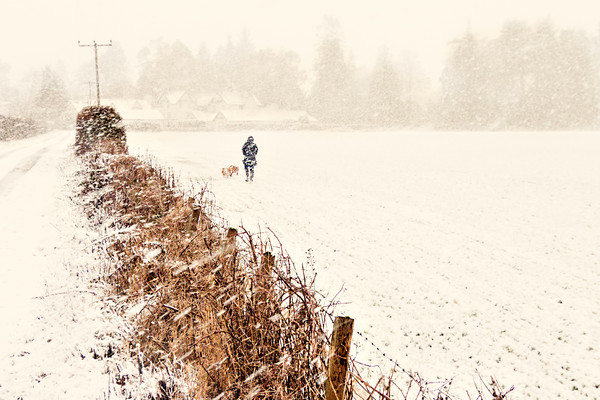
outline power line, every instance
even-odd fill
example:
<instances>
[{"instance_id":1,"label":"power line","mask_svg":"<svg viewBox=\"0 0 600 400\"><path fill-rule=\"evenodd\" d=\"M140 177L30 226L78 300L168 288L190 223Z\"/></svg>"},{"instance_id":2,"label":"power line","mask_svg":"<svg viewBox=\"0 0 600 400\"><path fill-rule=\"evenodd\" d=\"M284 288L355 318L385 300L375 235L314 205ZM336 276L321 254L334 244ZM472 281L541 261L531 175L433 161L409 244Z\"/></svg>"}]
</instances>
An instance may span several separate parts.
<instances>
[{"instance_id":1,"label":"power line","mask_svg":"<svg viewBox=\"0 0 600 400\"><path fill-rule=\"evenodd\" d=\"M93 41L93 44L81 44L79 40L78 43L79 47L94 47L95 63L96 82L97 94L97 105L100 106L100 91L99 76L98 61L98 57L97 48L100 46L112 46L112 40L107 44L99 44L95 42L97 41Z\"/></svg>"}]
</instances>

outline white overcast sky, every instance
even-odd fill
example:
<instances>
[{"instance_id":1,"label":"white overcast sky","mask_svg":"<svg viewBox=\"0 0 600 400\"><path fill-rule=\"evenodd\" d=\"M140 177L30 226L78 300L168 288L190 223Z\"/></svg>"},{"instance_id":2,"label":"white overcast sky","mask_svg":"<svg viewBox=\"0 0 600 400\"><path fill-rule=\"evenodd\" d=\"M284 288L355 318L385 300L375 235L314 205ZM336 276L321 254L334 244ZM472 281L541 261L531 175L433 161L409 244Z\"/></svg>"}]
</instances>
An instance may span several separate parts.
<instances>
[{"instance_id":1,"label":"white overcast sky","mask_svg":"<svg viewBox=\"0 0 600 400\"><path fill-rule=\"evenodd\" d=\"M345 43L359 65L369 65L385 44L392 55L407 51L417 54L421 64L430 71L437 71L441 65L447 41L460 35L469 27L475 34L495 34L505 21L516 19L532 22L549 19L562 28L580 28L596 33L600 24L600 0L321 0L92 0L3 0L0 9L0 60L11 65L13 75L53 65L61 58L69 70L93 57L91 50L78 48L77 41L84 43L118 41L130 52L129 59L133 63L139 50L148 42L158 38L183 40L195 52L199 43L204 42L213 50L230 36L235 40L245 28L256 47L281 47L296 51L303 57L306 64L311 65L317 38L317 29L325 15L335 17L340 23L345 36Z\"/></svg>"}]
</instances>

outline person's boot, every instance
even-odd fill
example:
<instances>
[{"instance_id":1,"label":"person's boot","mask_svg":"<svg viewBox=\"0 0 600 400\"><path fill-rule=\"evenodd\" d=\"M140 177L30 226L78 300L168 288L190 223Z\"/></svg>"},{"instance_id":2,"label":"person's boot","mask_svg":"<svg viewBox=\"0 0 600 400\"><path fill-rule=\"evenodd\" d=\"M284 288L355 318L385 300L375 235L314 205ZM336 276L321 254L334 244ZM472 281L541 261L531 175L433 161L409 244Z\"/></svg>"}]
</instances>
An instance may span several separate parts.
<instances>
[{"instance_id":1,"label":"person's boot","mask_svg":"<svg viewBox=\"0 0 600 400\"><path fill-rule=\"evenodd\" d=\"M254 171L250 171L250 181L253 181L254 173Z\"/></svg>"}]
</instances>

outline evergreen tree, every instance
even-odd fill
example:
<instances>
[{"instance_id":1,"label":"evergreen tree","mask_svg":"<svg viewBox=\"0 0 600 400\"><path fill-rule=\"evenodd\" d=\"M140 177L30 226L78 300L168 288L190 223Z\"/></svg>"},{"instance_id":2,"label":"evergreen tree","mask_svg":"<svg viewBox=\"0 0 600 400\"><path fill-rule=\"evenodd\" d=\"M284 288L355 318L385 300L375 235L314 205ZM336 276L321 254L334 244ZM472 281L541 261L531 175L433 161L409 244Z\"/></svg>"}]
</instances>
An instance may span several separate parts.
<instances>
[{"instance_id":1,"label":"evergreen tree","mask_svg":"<svg viewBox=\"0 0 600 400\"><path fill-rule=\"evenodd\" d=\"M255 70L252 71L253 83L249 89L265 104L274 104L288 108L300 108L304 107L304 94L301 87L303 75L300 70L300 59L297 54L289 51L283 51L275 52L272 50L260 50L256 56L255 60L252 64Z\"/></svg>"},{"instance_id":2,"label":"evergreen tree","mask_svg":"<svg viewBox=\"0 0 600 400\"><path fill-rule=\"evenodd\" d=\"M101 52L99 48L99 62L100 88L102 98L121 98L130 96L133 91L132 79L127 57L124 48L117 42L113 42L111 47L103 47ZM93 71L94 66L92 64L89 71Z\"/></svg>"},{"instance_id":3,"label":"evergreen tree","mask_svg":"<svg viewBox=\"0 0 600 400\"><path fill-rule=\"evenodd\" d=\"M524 125L531 128L544 129L585 128L595 126L597 121L598 107L598 88L599 84L598 73L592 57L592 46L588 37L581 32L571 31L559 31L551 22L544 22L537 27L533 34L531 83L527 89L523 112L526 116Z\"/></svg>"},{"instance_id":4,"label":"evergreen tree","mask_svg":"<svg viewBox=\"0 0 600 400\"><path fill-rule=\"evenodd\" d=\"M471 33L467 32L462 38L454 42L454 47L451 51L450 57L442 76L442 97L441 101L442 113L442 124L447 127L472 129L484 126L489 120L489 110L486 106L485 89L487 85L480 45Z\"/></svg>"},{"instance_id":5,"label":"evergreen tree","mask_svg":"<svg viewBox=\"0 0 600 400\"><path fill-rule=\"evenodd\" d=\"M39 89L36 94L33 101L35 117L39 120L46 123L50 127L62 127L67 123L69 116L67 111L68 101L68 95L63 82L51 68L47 67L42 71Z\"/></svg>"},{"instance_id":6,"label":"evergreen tree","mask_svg":"<svg viewBox=\"0 0 600 400\"><path fill-rule=\"evenodd\" d=\"M398 74L400 86L400 93L402 105L402 122L407 125L424 123L426 119L425 108L429 106L432 100L432 91L430 78L424 72L415 55L411 53L405 52L400 54L399 60L395 65Z\"/></svg>"},{"instance_id":7,"label":"evergreen tree","mask_svg":"<svg viewBox=\"0 0 600 400\"><path fill-rule=\"evenodd\" d=\"M215 54L215 63L220 74L220 79L223 84L222 90L239 90L251 92L255 82L255 76L257 65L256 50L250 39L248 32L244 30L241 34L238 42L234 43L229 36L227 45L219 47Z\"/></svg>"},{"instance_id":8,"label":"evergreen tree","mask_svg":"<svg viewBox=\"0 0 600 400\"><path fill-rule=\"evenodd\" d=\"M528 87L528 83L531 79L533 68L531 29L525 23L517 21L510 21L504 25L499 38L493 42L494 49L493 56L497 66L494 70L493 87L495 110L501 126L510 127L520 127L526 119L523 108Z\"/></svg>"},{"instance_id":9,"label":"evergreen tree","mask_svg":"<svg viewBox=\"0 0 600 400\"><path fill-rule=\"evenodd\" d=\"M555 126L558 118L561 99L560 94L562 67L559 60L560 48L557 36L557 30L550 22L543 22L537 26L532 35L532 41L531 56L533 60L531 82L526 93L523 108L524 119L523 126L527 128L544 129L549 129Z\"/></svg>"},{"instance_id":10,"label":"evergreen tree","mask_svg":"<svg viewBox=\"0 0 600 400\"><path fill-rule=\"evenodd\" d=\"M318 46L314 68L315 80L310 94L309 103L312 114L322 121L332 123L346 123L350 121L356 100L356 94L352 89L351 75L345 59L344 52L341 42L339 22L329 18L325 20L325 30Z\"/></svg>"},{"instance_id":11,"label":"evergreen tree","mask_svg":"<svg viewBox=\"0 0 600 400\"><path fill-rule=\"evenodd\" d=\"M405 116L404 106L401 101L401 93L399 76L396 69L389 59L387 50L383 50L380 55L371 73L368 100L368 107L370 111L369 119L376 124L387 126L398 124Z\"/></svg>"},{"instance_id":12,"label":"evergreen tree","mask_svg":"<svg viewBox=\"0 0 600 400\"><path fill-rule=\"evenodd\" d=\"M592 56L591 43L587 36L581 32L571 31L563 31L559 38L559 44L561 51L559 60L562 79L560 87L558 88L561 101L557 114L557 119L555 123L555 128L567 128L576 129L589 128L596 125L599 110L598 103L598 72L594 67Z\"/></svg>"},{"instance_id":13,"label":"evergreen tree","mask_svg":"<svg viewBox=\"0 0 600 400\"><path fill-rule=\"evenodd\" d=\"M154 99L160 95L170 91L187 89L194 86L196 79L195 73L196 69L196 60L192 53L186 45L179 41L176 41L171 44L161 41L153 43L151 47L143 49L138 56L142 67L137 83L137 87L138 95L144 96L147 95Z\"/></svg>"},{"instance_id":14,"label":"evergreen tree","mask_svg":"<svg viewBox=\"0 0 600 400\"><path fill-rule=\"evenodd\" d=\"M224 85L218 72L218 70L205 43L202 43L197 53L196 60L195 75L195 79L193 83L194 89L200 92L211 93L219 91Z\"/></svg>"},{"instance_id":15,"label":"evergreen tree","mask_svg":"<svg viewBox=\"0 0 600 400\"><path fill-rule=\"evenodd\" d=\"M442 120L445 126L456 128L499 127L541 129L580 129L596 126L598 122L599 80L598 64L594 59L594 49L588 35L577 31L561 31L548 21L541 22L533 29L522 23L513 21L505 24L499 37L489 42L478 42L469 33L455 43L443 74L442 101Z\"/></svg>"},{"instance_id":16,"label":"evergreen tree","mask_svg":"<svg viewBox=\"0 0 600 400\"><path fill-rule=\"evenodd\" d=\"M368 73L364 70L357 67L352 54L350 54L346 62L347 68L347 100L345 114L345 122L350 123L361 124L368 120L368 111L366 107L367 101L367 94L369 85L368 78Z\"/></svg>"},{"instance_id":17,"label":"evergreen tree","mask_svg":"<svg viewBox=\"0 0 600 400\"><path fill-rule=\"evenodd\" d=\"M5 113L8 108L8 104L13 101L14 91L11 86L8 78L8 74L10 71L10 66L4 62L0 61L0 114Z\"/></svg>"}]
</instances>

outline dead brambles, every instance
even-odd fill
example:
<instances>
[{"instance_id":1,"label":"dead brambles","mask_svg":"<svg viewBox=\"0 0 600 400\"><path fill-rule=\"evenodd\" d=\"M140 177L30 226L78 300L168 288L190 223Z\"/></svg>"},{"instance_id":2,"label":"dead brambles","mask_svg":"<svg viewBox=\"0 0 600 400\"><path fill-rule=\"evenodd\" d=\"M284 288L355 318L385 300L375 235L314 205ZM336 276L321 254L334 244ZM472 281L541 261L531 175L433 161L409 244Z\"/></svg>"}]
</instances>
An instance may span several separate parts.
<instances>
[{"instance_id":1,"label":"dead brambles","mask_svg":"<svg viewBox=\"0 0 600 400\"><path fill-rule=\"evenodd\" d=\"M22 139L26 137L37 135L43 133L44 129L36 122L30 119L26 119L11 117L0 115L0 141Z\"/></svg>"},{"instance_id":2,"label":"dead brambles","mask_svg":"<svg viewBox=\"0 0 600 400\"><path fill-rule=\"evenodd\" d=\"M107 106L90 106L84 108L78 113L76 121L76 131L75 148L77 156L83 154L93 149L109 154L120 154L127 153L126 134L121 117L114 108Z\"/></svg>"},{"instance_id":3,"label":"dead brambles","mask_svg":"<svg viewBox=\"0 0 600 400\"><path fill-rule=\"evenodd\" d=\"M184 363L192 368L196 384L192 393L180 393L169 398L199 398L316 399L323 398L327 342L324 317L312 280L296 270L290 259L280 254L275 254L269 241L246 231L227 230L214 224L209 216L212 206L204 189L194 200L177 194L172 185L172 178L132 157L121 155L95 155L90 153L87 157L100 185L111 190L99 190L99 199L93 204L118 217L123 229L134 226L138 227L124 237L115 238L107 249L115 266L109 278L116 292L127 297L132 304L138 305L138 343L146 361L156 365Z\"/></svg>"}]
</instances>

